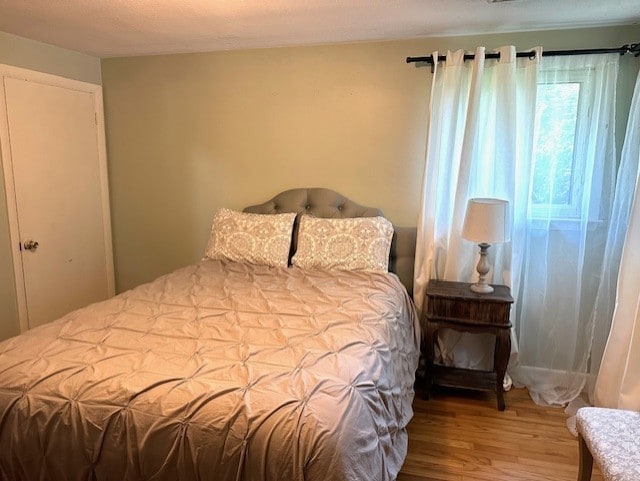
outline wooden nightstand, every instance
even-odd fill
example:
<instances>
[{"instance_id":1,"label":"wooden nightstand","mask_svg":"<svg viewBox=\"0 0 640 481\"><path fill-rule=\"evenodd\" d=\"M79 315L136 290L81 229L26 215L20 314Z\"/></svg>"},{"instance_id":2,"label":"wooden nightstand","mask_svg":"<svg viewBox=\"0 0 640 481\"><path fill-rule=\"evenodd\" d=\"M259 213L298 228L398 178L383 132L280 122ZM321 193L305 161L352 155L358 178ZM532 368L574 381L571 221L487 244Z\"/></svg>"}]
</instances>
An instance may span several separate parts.
<instances>
[{"instance_id":1,"label":"wooden nightstand","mask_svg":"<svg viewBox=\"0 0 640 481\"><path fill-rule=\"evenodd\" d=\"M510 331L511 325L509 315L513 299L507 286L494 285L494 292L489 294L478 294L470 290L470 283L430 280L426 290L426 304L424 340L426 352L426 378L425 395L428 399L431 384L496 392L498 409L502 412L505 408L503 383L511 348ZM496 336L493 371L482 371L450 367L434 364L434 344L438 329L449 328L457 331L477 333L490 333Z\"/></svg>"}]
</instances>

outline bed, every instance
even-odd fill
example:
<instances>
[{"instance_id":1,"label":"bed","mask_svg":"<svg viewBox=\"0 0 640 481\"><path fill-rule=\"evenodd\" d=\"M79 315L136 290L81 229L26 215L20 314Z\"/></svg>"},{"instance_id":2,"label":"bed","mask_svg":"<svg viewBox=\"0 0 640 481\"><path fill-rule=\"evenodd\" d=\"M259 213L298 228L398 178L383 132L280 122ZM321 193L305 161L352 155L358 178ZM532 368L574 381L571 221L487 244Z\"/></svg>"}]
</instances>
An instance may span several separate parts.
<instances>
[{"instance_id":1,"label":"bed","mask_svg":"<svg viewBox=\"0 0 640 481\"><path fill-rule=\"evenodd\" d=\"M0 343L0 477L3 481L56 480L256 480L393 480L398 474L407 451L406 426L412 415L413 385L419 350L418 320L410 297L415 229L395 229L389 257L391 273L255 265L223 259L205 259L100 303L73 312L56 321ZM363 207L328 189L296 189L282 193L265 203L244 210L256 214L309 213L318 218L350 218L379 216L380 210Z\"/></svg>"}]
</instances>

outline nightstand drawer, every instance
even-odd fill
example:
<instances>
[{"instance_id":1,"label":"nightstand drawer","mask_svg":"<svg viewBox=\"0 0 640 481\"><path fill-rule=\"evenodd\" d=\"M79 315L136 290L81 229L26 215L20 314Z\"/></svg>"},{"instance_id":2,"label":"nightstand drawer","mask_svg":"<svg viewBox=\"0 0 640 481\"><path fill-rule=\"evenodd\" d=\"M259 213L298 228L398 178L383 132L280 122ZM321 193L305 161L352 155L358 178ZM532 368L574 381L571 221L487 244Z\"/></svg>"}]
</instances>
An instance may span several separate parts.
<instances>
[{"instance_id":1,"label":"nightstand drawer","mask_svg":"<svg viewBox=\"0 0 640 481\"><path fill-rule=\"evenodd\" d=\"M476 301L468 299L464 300L427 296L427 316L432 320L440 319L447 320L464 321L481 324L495 324L502 325L509 324L509 316L511 304L502 302Z\"/></svg>"}]
</instances>

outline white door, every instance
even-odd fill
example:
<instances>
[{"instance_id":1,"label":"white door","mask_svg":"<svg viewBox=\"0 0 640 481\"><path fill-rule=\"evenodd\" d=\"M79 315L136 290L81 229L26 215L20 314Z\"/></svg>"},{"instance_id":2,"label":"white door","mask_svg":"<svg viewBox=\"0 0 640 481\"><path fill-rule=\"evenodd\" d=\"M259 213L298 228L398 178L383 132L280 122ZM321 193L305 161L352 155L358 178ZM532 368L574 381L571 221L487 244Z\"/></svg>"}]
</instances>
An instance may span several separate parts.
<instances>
[{"instance_id":1,"label":"white door","mask_svg":"<svg viewBox=\"0 0 640 481\"><path fill-rule=\"evenodd\" d=\"M3 79L4 103L6 118L5 134L0 139L4 145L2 150L4 167L8 194L13 191L14 201L8 198L9 210L15 209L10 230L15 249L16 280L21 316L21 326L30 328L53 320L79 307L110 297L114 291L111 242L102 117L100 87L59 78L52 83L50 78L17 78L5 75Z\"/></svg>"}]
</instances>

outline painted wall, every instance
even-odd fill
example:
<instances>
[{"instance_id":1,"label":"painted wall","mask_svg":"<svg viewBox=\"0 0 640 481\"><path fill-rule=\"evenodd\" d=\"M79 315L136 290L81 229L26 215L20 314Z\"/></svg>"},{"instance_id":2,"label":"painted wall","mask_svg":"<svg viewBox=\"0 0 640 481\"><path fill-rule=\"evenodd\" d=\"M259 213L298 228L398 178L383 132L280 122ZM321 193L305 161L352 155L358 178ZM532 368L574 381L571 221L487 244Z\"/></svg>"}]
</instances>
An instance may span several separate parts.
<instances>
[{"instance_id":1,"label":"painted wall","mask_svg":"<svg viewBox=\"0 0 640 481\"><path fill-rule=\"evenodd\" d=\"M0 63L53 74L78 80L101 84L101 66L98 58L0 32ZM0 340L10 337L19 333L19 324L18 319L8 225L6 199L2 169L0 169Z\"/></svg>"},{"instance_id":2,"label":"painted wall","mask_svg":"<svg viewBox=\"0 0 640 481\"><path fill-rule=\"evenodd\" d=\"M202 257L212 216L220 205L236 209L265 200L284 189L307 186L330 187L360 203L379 207L397 225L416 225L431 74L429 69L405 64L405 57L458 48L472 49L481 44L491 48L510 43L522 50L539 44L548 49L614 47L639 41L640 26L426 39L419 40L127 58L103 59L102 64L117 280L120 292ZM626 111L640 59L622 58L620 103Z\"/></svg>"}]
</instances>

